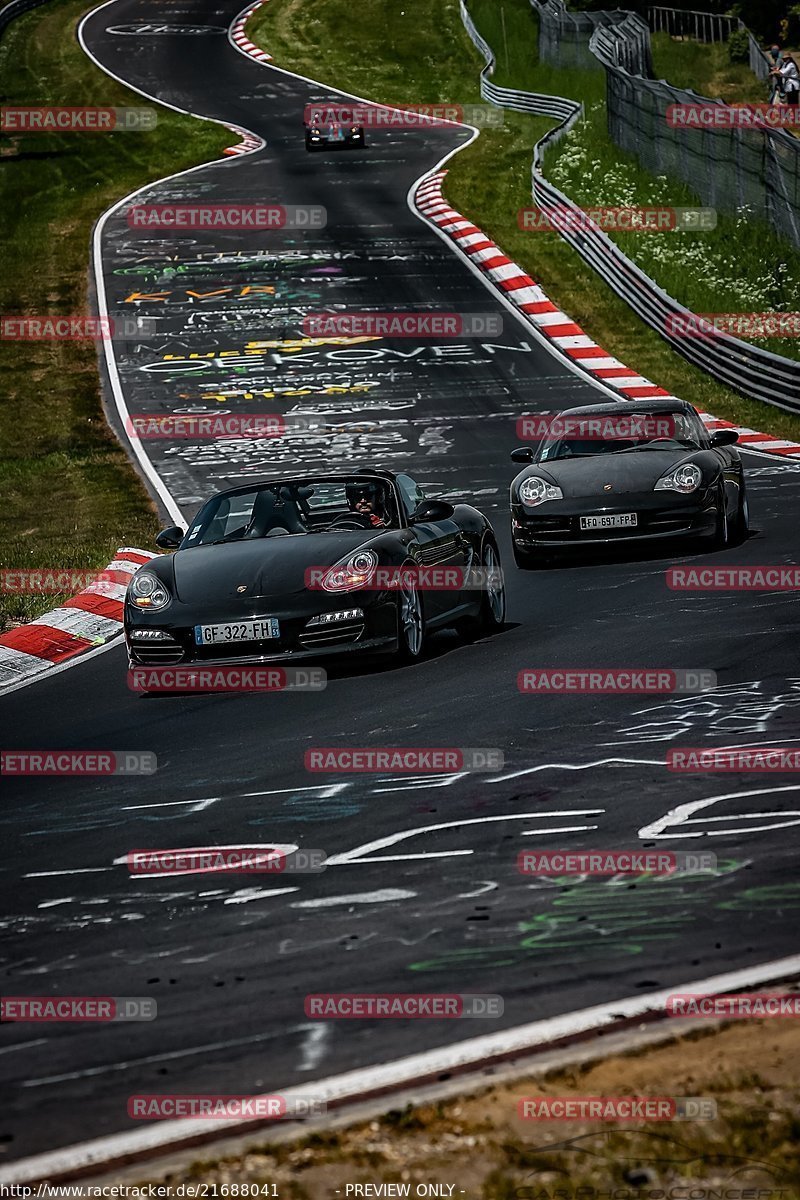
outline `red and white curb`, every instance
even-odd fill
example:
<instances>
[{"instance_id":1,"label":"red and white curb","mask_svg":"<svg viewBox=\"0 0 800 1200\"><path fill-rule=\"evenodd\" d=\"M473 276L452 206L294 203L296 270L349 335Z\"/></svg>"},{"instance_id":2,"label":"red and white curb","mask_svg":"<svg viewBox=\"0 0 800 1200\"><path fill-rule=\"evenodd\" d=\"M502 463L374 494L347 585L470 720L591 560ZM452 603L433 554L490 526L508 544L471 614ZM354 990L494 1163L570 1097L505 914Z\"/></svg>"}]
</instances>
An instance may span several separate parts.
<instances>
[{"instance_id":1,"label":"red and white curb","mask_svg":"<svg viewBox=\"0 0 800 1200\"><path fill-rule=\"evenodd\" d=\"M257 2L248 7L236 16L230 27L229 38L238 50L259 62L267 62L272 61L272 56L254 44L247 36L245 29L246 24L249 19L267 0L257 0Z\"/></svg>"},{"instance_id":2,"label":"red and white curb","mask_svg":"<svg viewBox=\"0 0 800 1200\"><path fill-rule=\"evenodd\" d=\"M442 195L442 185L447 172L439 171L423 179L414 193L414 203L420 214L446 234L526 318L558 351L593 378L618 391L623 399L659 398L675 399L670 393L634 371L599 346L567 315L554 304L539 285L476 226L449 205ZM717 418L707 412L700 412L701 418L710 429L736 429L742 447L789 457L800 456L800 443L789 441Z\"/></svg>"},{"instance_id":3,"label":"red and white curb","mask_svg":"<svg viewBox=\"0 0 800 1200\"><path fill-rule=\"evenodd\" d=\"M263 63L272 61L271 56L253 43L246 35L245 28L247 21L261 6L266 0L257 0L257 2L246 8L235 17L228 30L228 40L233 47L254 60ZM235 126L227 126L242 137L242 141L239 145L225 149L224 154L230 156L240 156L262 149L266 144L264 140L251 132Z\"/></svg>"},{"instance_id":4,"label":"red and white curb","mask_svg":"<svg viewBox=\"0 0 800 1200\"><path fill-rule=\"evenodd\" d=\"M26 680L107 642L122 632L124 595L131 575L156 556L144 550L125 547L118 550L114 558L102 574L103 578L89 585L59 607L40 617L0 635L0 691Z\"/></svg>"},{"instance_id":5,"label":"red and white curb","mask_svg":"<svg viewBox=\"0 0 800 1200\"><path fill-rule=\"evenodd\" d=\"M236 156L248 154L264 148L266 144L263 138L247 130L237 126L227 125L228 129L237 134L242 138L241 142L235 146L224 148L223 154L229 156Z\"/></svg>"}]
</instances>

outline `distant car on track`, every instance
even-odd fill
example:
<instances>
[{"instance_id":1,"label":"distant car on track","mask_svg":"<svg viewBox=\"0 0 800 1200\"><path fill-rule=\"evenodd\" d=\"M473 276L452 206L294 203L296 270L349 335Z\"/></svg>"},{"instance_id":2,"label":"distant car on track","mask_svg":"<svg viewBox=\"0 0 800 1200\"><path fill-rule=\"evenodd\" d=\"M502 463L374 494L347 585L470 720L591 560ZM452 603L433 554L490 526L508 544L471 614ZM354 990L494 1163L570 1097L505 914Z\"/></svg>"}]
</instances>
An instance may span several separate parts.
<instances>
[{"instance_id":1,"label":"distant car on track","mask_svg":"<svg viewBox=\"0 0 800 1200\"><path fill-rule=\"evenodd\" d=\"M365 146L366 142L363 126L355 124L351 125L336 121L316 124L305 124L305 143L307 152L323 149L341 149Z\"/></svg>"},{"instance_id":2,"label":"distant car on track","mask_svg":"<svg viewBox=\"0 0 800 1200\"><path fill-rule=\"evenodd\" d=\"M244 485L217 494L202 507L185 533L176 526L161 532L155 541L162 548L176 551L149 561L131 580L125 599L125 634L132 666L259 663L328 657L344 653L391 653L408 662L421 657L427 632L438 627L468 627L492 631L504 625L505 589L496 539L489 521L473 506L427 497L409 474L375 470L344 474L307 475ZM438 570L439 574L430 589L425 580Z\"/></svg>"},{"instance_id":3,"label":"distant car on track","mask_svg":"<svg viewBox=\"0 0 800 1200\"><path fill-rule=\"evenodd\" d=\"M726 429L709 434L694 408L686 402L671 399L598 404L566 410L542 425L543 435L534 445L514 449L511 459L526 466L511 482L510 498L513 553L518 566L529 567L558 551L664 539L703 539L720 547L746 536L750 523L742 461L734 445L739 435Z\"/></svg>"}]
</instances>

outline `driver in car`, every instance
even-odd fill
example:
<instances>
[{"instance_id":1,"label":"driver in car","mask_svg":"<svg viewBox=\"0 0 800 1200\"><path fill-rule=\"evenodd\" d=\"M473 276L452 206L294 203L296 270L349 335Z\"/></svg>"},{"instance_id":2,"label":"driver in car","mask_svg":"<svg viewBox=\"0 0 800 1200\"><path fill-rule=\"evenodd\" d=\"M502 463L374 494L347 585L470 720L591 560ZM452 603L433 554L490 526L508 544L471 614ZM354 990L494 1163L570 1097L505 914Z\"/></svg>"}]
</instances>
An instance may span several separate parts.
<instances>
[{"instance_id":1,"label":"driver in car","mask_svg":"<svg viewBox=\"0 0 800 1200\"><path fill-rule=\"evenodd\" d=\"M346 493L348 505L351 511L367 519L372 527L385 528L387 524L386 515L382 497L377 484L372 483L346 485Z\"/></svg>"}]
</instances>

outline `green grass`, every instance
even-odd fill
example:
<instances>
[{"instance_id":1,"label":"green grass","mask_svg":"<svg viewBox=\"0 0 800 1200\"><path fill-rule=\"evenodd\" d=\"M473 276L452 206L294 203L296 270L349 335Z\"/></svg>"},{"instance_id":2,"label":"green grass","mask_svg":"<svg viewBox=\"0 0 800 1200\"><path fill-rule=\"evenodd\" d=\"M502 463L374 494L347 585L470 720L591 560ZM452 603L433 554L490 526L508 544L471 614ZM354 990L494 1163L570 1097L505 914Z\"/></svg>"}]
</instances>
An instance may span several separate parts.
<instances>
[{"instance_id":1,"label":"green grass","mask_svg":"<svg viewBox=\"0 0 800 1200\"><path fill-rule=\"evenodd\" d=\"M149 546L158 523L154 508L124 452L109 431L101 410L95 345L88 342L3 342L0 346L0 456L4 498L0 519L0 562L10 567L103 567L120 544ZM95 221L111 203L147 182L219 155L232 136L224 129L158 108L158 127L147 133L0 135L0 205L4 214L0 311L7 314L86 314L91 230ZM92 64L79 47L74 30L87 5L73 0L52 0L13 23L0 41L0 67L4 105L143 105L142 98L115 83ZM10 622L28 619L52 607L60 598L0 596L0 629Z\"/></svg>"},{"instance_id":2,"label":"green grass","mask_svg":"<svg viewBox=\"0 0 800 1200\"><path fill-rule=\"evenodd\" d=\"M547 120L506 112L504 129L484 129L475 143L450 161L445 191L449 201L478 225L544 286L549 295L610 353L675 394L732 421L800 440L800 418L737 395L683 360L627 307L558 235L519 230L518 209L531 205L530 174L533 143L552 125ZM411 104L437 100L475 102L479 97L478 76L482 61L463 30L454 0L374 0L360 15L357 30L349 19L349 0L270 0L248 25L250 36L274 56L277 64L379 101ZM650 203L696 206L700 201L686 186L655 179L610 141L604 123L604 74L600 71L564 71L538 62L535 24L527 0L502 0L506 40L497 0L471 0L470 10L478 28L494 50L498 61L494 83L584 100L590 115L578 134L590 145L589 156L600 164L596 176L618 174L626 190L613 203ZM699 311L741 311L744 307L736 273L743 262L771 296L784 277L800 282L800 256L771 236L766 228L726 219L713 237L696 235L682 244L696 257L688 266L658 263L658 234L618 236L619 243L679 299L690 295ZM548 174L569 168L569 154L582 143L572 134L548 159ZM578 203L598 203L597 196L577 178L562 187ZM726 294L720 290L717 280L726 269L734 280ZM789 339L773 339L773 347L785 355ZM786 295L781 307L792 308ZM714 275L708 266L713 251Z\"/></svg>"},{"instance_id":3,"label":"green grass","mask_svg":"<svg viewBox=\"0 0 800 1200\"><path fill-rule=\"evenodd\" d=\"M714 99L721 99L730 104L767 102L771 90L750 69L748 65L729 61L727 43L702 44L689 39L679 40L662 31L651 36L654 78L662 79L679 88L690 88L702 96Z\"/></svg>"}]
</instances>

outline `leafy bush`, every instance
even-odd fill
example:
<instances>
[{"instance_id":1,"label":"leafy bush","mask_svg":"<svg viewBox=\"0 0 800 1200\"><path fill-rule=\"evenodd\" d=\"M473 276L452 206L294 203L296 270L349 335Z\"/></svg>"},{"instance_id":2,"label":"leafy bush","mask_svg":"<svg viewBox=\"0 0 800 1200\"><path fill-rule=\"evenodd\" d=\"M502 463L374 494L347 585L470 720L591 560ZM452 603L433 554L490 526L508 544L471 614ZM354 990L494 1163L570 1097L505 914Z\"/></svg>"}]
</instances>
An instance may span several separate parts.
<instances>
[{"instance_id":1,"label":"leafy bush","mask_svg":"<svg viewBox=\"0 0 800 1200\"><path fill-rule=\"evenodd\" d=\"M729 58L732 63L745 63L749 62L749 41L747 31L739 29L732 32L728 40L728 52Z\"/></svg>"}]
</instances>

